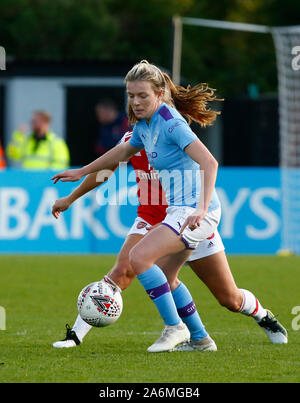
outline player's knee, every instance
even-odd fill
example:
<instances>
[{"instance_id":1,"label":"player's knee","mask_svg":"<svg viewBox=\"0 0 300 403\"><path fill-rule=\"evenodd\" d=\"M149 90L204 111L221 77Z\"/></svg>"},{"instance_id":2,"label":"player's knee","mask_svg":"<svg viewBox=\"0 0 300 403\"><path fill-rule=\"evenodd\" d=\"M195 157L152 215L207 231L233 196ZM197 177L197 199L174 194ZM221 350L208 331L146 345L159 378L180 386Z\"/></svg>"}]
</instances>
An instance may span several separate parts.
<instances>
[{"instance_id":1,"label":"player's knee","mask_svg":"<svg viewBox=\"0 0 300 403\"><path fill-rule=\"evenodd\" d=\"M144 271L145 261L145 259L143 255L139 249L138 248L134 248L130 251L129 256L129 261L132 269L136 275L139 274Z\"/></svg>"}]
</instances>

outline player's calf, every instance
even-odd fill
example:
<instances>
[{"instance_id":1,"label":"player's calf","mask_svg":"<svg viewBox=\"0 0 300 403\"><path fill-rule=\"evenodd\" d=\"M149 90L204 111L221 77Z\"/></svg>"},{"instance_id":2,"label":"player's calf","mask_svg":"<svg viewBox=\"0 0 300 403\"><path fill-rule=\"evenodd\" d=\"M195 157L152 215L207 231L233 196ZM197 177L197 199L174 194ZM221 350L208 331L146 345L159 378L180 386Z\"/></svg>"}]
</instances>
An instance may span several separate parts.
<instances>
[{"instance_id":1,"label":"player's calf","mask_svg":"<svg viewBox=\"0 0 300 403\"><path fill-rule=\"evenodd\" d=\"M239 292L226 295L222 294L218 299L218 302L229 310L233 312L239 312L243 301L243 298L241 292L237 291Z\"/></svg>"},{"instance_id":2,"label":"player's calf","mask_svg":"<svg viewBox=\"0 0 300 403\"><path fill-rule=\"evenodd\" d=\"M118 262L109 273L106 277L112 281L119 289L119 291L122 291L128 288L131 284L135 277L135 273L131 267L129 263L129 261L125 262Z\"/></svg>"}]
</instances>

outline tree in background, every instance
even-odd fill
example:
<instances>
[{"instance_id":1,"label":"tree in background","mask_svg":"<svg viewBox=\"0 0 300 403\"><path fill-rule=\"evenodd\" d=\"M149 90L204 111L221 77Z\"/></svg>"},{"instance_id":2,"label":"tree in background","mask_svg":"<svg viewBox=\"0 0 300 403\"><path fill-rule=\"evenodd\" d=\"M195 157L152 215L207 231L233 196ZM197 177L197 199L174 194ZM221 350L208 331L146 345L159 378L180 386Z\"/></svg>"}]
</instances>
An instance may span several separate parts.
<instances>
[{"instance_id":1,"label":"tree in background","mask_svg":"<svg viewBox=\"0 0 300 403\"><path fill-rule=\"evenodd\" d=\"M290 25L299 23L300 3L293 0L220 0L213 2L209 0L126 0L1 0L0 5L1 22L0 27L1 45L5 47L9 55L17 59L52 60L128 60L137 61L145 58L166 68L171 68L172 45L172 16L176 14L192 17L216 19L270 25ZM277 87L275 54L271 35L255 34L251 33L185 26L183 33L183 49L182 74L192 82L205 81L217 88L221 88L224 96L247 93L249 85L254 83L261 92L275 91Z\"/></svg>"}]
</instances>

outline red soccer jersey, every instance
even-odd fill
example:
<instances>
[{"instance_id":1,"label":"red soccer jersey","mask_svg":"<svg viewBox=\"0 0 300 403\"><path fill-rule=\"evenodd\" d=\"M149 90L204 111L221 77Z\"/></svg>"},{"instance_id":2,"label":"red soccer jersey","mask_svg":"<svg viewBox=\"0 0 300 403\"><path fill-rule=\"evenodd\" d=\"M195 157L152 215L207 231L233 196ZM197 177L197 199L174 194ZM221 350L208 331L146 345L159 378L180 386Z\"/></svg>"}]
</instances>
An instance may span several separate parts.
<instances>
[{"instance_id":1,"label":"red soccer jersey","mask_svg":"<svg viewBox=\"0 0 300 403\"><path fill-rule=\"evenodd\" d=\"M137 192L139 203L138 210L138 216L142 218L150 224L154 225L160 222L165 218L167 205L164 192L159 181L158 174L150 165L147 158L145 150L143 149L132 157L131 157L130 161L135 171L137 184L138 184L138 192ZM133 131L126 133L122 138L121 142L130 140Z\"/></svg>"}]
</instances>

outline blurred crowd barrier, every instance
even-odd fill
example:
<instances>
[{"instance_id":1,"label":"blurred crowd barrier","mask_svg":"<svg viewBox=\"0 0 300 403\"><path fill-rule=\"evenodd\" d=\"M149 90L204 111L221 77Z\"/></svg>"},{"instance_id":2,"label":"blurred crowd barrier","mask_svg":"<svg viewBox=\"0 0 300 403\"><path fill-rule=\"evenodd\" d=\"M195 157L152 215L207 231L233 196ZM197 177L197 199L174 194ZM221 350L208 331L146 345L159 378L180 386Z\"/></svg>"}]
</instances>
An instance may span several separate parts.
<instances>
[{"instance_id":1,"label":"blurred crowd barrier","mask_svg":"<svg viewBox=\"0 0 300 403\"><path fill-rule=\"evenodd\" d=\"M119 168L113 179L78 200L56 220L51 213L52 206L55 200L70 193L78 185L73 183L58 183L54 186L51 179L55 171L26 171L10 168L0 172L0 253L87 253L114 254L119 252L127 233L135 219L138 201L136 195L137 187L131 166ZM280 173L279 168L238 168L220 167L217 180L217 190L222 206L222 217L219 229L228 254L275 254L280 248L281 212Z\"/></svg>"}]
</instances>

